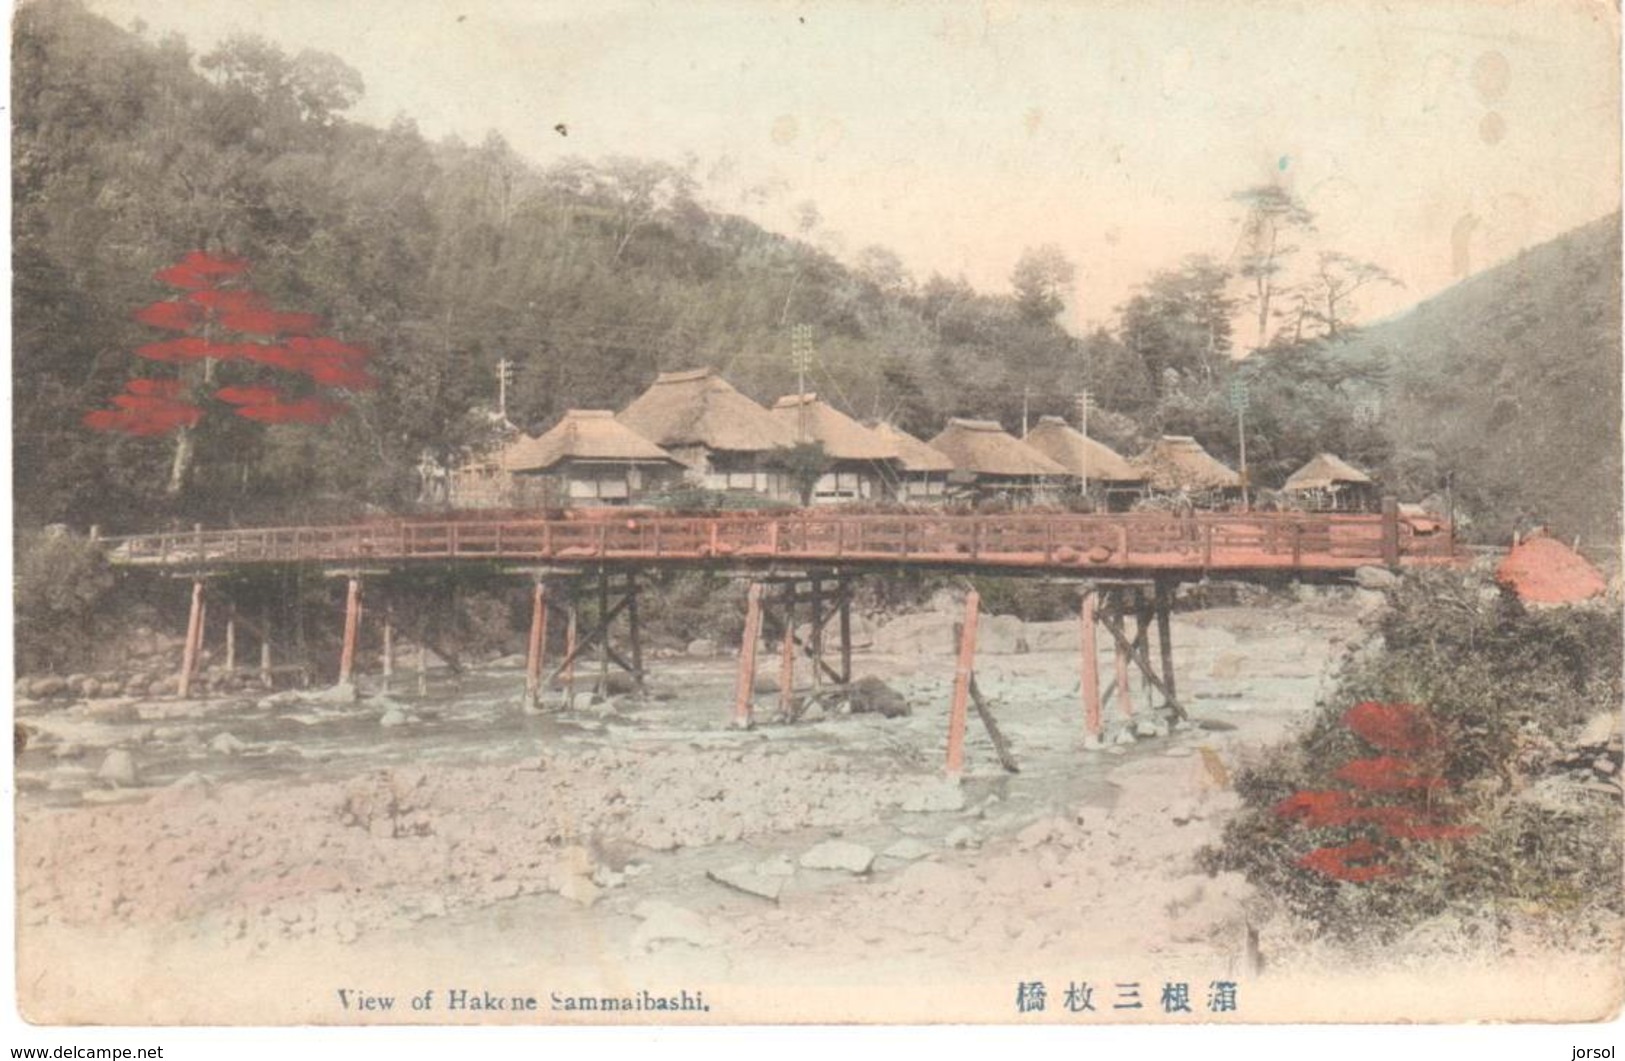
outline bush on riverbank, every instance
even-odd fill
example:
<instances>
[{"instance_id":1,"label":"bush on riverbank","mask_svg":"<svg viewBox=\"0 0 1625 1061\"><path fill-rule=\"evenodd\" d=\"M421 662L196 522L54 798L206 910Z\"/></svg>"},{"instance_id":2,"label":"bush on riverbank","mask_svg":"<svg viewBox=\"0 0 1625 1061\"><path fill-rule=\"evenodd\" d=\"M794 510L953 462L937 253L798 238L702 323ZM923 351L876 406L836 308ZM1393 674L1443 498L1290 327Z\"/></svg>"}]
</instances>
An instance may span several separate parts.
<instances>
[{"instance_id":1,"label":"bush on riverbank","mask_svg":"<svg viewBox=\"0 0 1625 1061\"><path fill-rule=\"evenodd\" d=\"M1245 810L1227 829L1221 846L1202 853L1208 868L1241 871L1264 893L1330 936L1388 939L1446 911L1505 924L1511 918L1535 919L1547 933L1586 935L1622 913L1620 749L1616 717L1621 699L1621 621L1617 610L1570 609L1535 611L1469 575L1433 571L1411 575L1390 593L1390 607L1380 621L1381 648L1350 665L1336 694L1298 740L1274 750L1237 779Z\"/></svg>"}]
</instances>

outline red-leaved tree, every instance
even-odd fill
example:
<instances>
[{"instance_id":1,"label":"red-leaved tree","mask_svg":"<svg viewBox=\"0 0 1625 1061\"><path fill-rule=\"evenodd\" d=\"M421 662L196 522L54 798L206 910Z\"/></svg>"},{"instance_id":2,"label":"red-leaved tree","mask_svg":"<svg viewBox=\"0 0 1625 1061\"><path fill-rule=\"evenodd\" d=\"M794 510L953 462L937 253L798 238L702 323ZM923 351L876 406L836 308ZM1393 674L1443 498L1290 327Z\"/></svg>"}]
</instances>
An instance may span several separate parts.
<instances>
[{"instance_id":1,"label":"red-leaved tree","mask_svg":"<svg viewBox=\"0 0 1625 1061\"><path fill-rule=\"evenodd\" d=\"M176 444L167 491L173 495L183 488L194 456L194 430L207 413L204 403L212 399L243 419L270 424L324 424L347 409L343 400L323 392L369 390L376 382L366 368L371 351L322 334L324 323L314 314L277 311L266 297L247 286L250 265L244 260L192 251L154 277L182 293L136 310L134 320L174 335L135 348L137 357L178 368L176 377L131 379L108 407L87 413L83 422L92 429L141 437L175 435ZM242 384L217 386L217 364L236 363L251 367ZM275 379L290 374L294 390Z\"/></svg>"},{"instance_id":2,"label":"red-leaved tree","mask_svg":"<svg viewBox=\"0 0 1625 1061\"><path fill-rule=\"evenodd\" d=\"M1361 883L1405 874L1404 850L1392 841L1458 841L1478 834L1479 828L1452 823L1447 795L1451 786L1441 774L1441 754L1449 742L1429 712L1418 704L1362 702L1347 710L1342 723L1373 748L1385 754L1349 761L1331 774L1348 789L1301 790L1276 805L1273 812L1311 829L1353 829L1357 834L1347 843L1317 847L1298 860L1299 867L1337 880Z\"/></svg>"}]
</instances>

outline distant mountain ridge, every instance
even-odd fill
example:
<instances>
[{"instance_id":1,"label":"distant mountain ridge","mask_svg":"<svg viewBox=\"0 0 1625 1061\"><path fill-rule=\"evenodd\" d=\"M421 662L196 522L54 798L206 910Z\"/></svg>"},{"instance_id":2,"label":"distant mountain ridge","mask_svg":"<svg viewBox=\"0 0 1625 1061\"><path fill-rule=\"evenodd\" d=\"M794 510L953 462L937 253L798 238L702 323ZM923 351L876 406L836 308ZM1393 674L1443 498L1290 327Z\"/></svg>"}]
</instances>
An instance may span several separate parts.
<instances>
[{"instance_id":1,"label":"distant mountain ridge","mask_svg":"<svg viewBox=\"0 0 1625 1061\"><path fill-rule=\"evenodd\" d=\"M1397 317L1369 327L1352 345L1387 362L1388 382L1383 419L1395 443L1394 478L1412 492L1428 493L1453 480L1455 502L1478 540L1502 540L1518 525L1540 524L1608 551L1617 550L1621 524L1621 216L1616 213L1583 226L1465 280Z\"/></svg>"}]
</instances>

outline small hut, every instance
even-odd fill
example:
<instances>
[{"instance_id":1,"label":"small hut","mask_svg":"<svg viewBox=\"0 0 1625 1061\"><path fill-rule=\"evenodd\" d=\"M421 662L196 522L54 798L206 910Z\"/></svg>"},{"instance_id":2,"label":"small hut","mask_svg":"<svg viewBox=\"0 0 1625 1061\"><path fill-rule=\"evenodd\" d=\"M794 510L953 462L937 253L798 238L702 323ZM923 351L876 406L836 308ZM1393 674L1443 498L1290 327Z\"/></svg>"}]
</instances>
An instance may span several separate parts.
<instances>
[{"instance_id":1,"label":"small hut","mask_svg":"<svg viewBox=\"0 0 1625 1061\"><path fill-rule=\"evenodd\" d=\"M1377 502L1377 487L1370 477L1333 454L1320 453L1292 474L1281 489L1311 511L1369 511Z\"/></svg>"},{"instance_id":2,"label":"small hut","mask_svg":"<svg viewBox=\"0 0 1625 1061\"><path fill-rule=\"evenodd\" d=\"M1213 457L1193 438L1188 436L1163 436L1132 462L1145 477L1150 492L1165 494L1183 494L1194 502L1212 504L1239 498L1242 484L1238 473Z\"/></svg>"},{"instance_id":3,"label":"small hut","mask_svg":"<svg viewBox=\"0 0 1625 1061\"><path fill-rule=\"evenodd\" d=\"M686 468L689 482L713 490L745 490L771 497L787 496L784 475L773 466L775 453L793 444L794 439L767 410L735 389L711 369L661 373L651 386L616 416L617 421L668 452Z\"/></svg>"},{"instance_id":4,"label":"small hut","mask_svg":"<svg viewBox=\"0 0 1625 1061\"><path fill-rule=\"evenodd\" d=\"M819 478L813 490L812 503L828 503L853 500L869 500L884 496L889 476L887 465L896 462L896 450L885 439L811 393L781 397L772 407L771 415L796 443L807 442L821 445L830 464L829 470Z\"/></svg>"},{"instance_id":5,"label":"small hut","mask_svg":"<svg viewBox=\"0 0 1625 1061\"><path fill-rule=\"evenodd\" d=\"M1041 503L1055 501L1068 474L1067 469L1004 431L997 421L953 418L929 445L954 461L954 471L950 476L950 488L959 487L968 495L978 498L996 498Z\"/></svg>"},{"instance_id":6,"label":"small hut","mask_svg":"<svg viewBox=\"0 0 1625 1061\"><path fill-rule=\"evenodd\" d=\"M892 491L896 500L907 503L941 501L947 492L949 477L955 466L952 459L914 436L889 423L883 421L875 424L871 430L892 447L896 455L893 469Z\"/></svg>"},{"instance_id":7,"label":"small hut","mask_svg":"<svg viewBox=\"0 0 1625 1061\"><path fill-rule=\"evenodd\" d=\"M497 457L502 469L515 479L517 497L527 495L526 483L541 479L551 480L552 493L562 505L625 505L672 482L683 468L673 456L616 420L610 410L571 410L553 428L536 438L525 436L502 450Z\"/></svg>"},{"instance_id":8,"label":"small hut","mask_svg":"<svg viewBox=\"0 0 1625 1061\"><path fill-rule=\"evenodd\" d=\"M1104 502L1108 510L1124 511L1145 492L1146 474L1110 448L1074 429L1060 416L1044 415L1022 441L1068 470L1079 487L1086 481L1091 495Z\"/></svg>"}]
</instances>

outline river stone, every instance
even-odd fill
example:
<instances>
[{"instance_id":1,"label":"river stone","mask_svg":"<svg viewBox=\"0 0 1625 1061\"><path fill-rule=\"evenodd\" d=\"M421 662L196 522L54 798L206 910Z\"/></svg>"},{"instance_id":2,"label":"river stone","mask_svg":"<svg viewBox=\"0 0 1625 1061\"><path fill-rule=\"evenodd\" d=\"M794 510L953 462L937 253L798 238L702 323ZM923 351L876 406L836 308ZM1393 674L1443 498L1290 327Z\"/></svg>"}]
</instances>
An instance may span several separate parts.
<instances>
[{"instance_id":1,"label":"river stone","mask_svg":"<svg viewBox=\"0 0 1625 1061\"><path fill-rule=\"evenodd\" d=\"M839 840L829 840L815 846L802 854L799 862L802 867L812 869L842 870L855 874L867 873L876 856L870 848L849 841Z\"/></svg>"},{"instance_id":2,"label":"river stone","mask_svg":"<svg viewBox=\"0 0 1625 1061\"><path fill-rule=\"evenodd\" d=\"M717 943L717 937L703 917L695 912L668 902L656 900L648 900L639 904L632 913L643 922L633 933L633 946L635 950L651 950L653 944L672 941L685 943L698 947L708 947Z\"/></svg>"},{"instance_id":3,"label":"river stone","mask_svg":"<svg viewBox=\"0 0 1625 1061\"><path fill-rule=\"evenodd\" d=\"M222 732L211 741L208 746L213 753L228 756L233 756L241 753L247 748L247 744L228 732Z\"/></svg>"},{"instance_id":4,"label":"river stone","mask_svg":"<svg viewBox=\"0 0 1625 1061\"><path fill-rule=\"evenodd\" d=\"M121 786L132 786L138 783L138 771L133 755L125 749L114 749L104 758L97 775L99 779Z\"/></svg>"},{"instance_id":5,"label":"river stone","mask_svg":"<svg viewBox=\"0 0 1625 1061\"><path fill-rule=\"evenodd\" d=\"M711 880L744 893L777 902L784 885L785 877L760 873L755 866L747 864L737 864L732 866L708 870L706 875Z\"/></svg>"}]
</instances>

